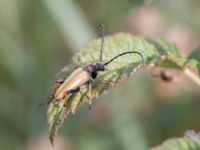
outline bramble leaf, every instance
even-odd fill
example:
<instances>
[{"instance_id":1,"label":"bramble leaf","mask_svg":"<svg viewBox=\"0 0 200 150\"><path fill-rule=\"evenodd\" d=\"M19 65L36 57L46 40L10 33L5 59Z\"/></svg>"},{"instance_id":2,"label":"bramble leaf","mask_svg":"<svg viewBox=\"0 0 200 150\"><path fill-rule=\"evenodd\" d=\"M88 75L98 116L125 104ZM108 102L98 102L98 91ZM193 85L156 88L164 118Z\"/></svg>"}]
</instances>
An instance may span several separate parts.
<instances>
[{"instance_id":1,"label":"bramble leaf","mask_svg":"<svg viewBox=\"0 0 200 150\"><path fill-rule=\"evenodd\" d=\"M151 150L200 150L200 134L198 134L193 131L186 131L185 136L181 138L173 138L166 141L162 144L161 145L150 149ZM187 133L188 132L190 133Z\"/></svg>"},{"instance_id":2,"label":"bramble leaf","mask_svg":"<svg viewBox=\"0 0 200 150\"><path fill-rule=\"evenodd\" d=\"M106 67L105 71L99 73L98 77L95 80L92 85L92 97L98 97L100 94L105 93L110 86L113 86L122 81L128 78L134 71L140 67L142 67L141 62L141 57L136 54L129 54L117 59L110 64ZM148 43L144 40L139 39L129 34L123 33L112 36L105 37L105 42L103 56L103 60L104 62L109 60L120 53L127 51L134 51L132 50L138 51L142 53L147 64L151 62L154 58L158 56L158 53L154 47L154 46ZM83 88L78 92L69 97L67 107L63 107L62 100L58 101L56 104L50 103L48 107L48 111L47 115L49 128L49 137L52 142L57 131L61 126L65 117L64 118L62 112L67 111L66 115L70 112L74 113L81 104L87 102L87 98L88 88ZM83 66L94 63L99 62L99 58L101 43L101 39L97 39L90 42L73 57L73 63L77 66ZM66 74L73 72L74 68L66 70ZM55 88L54 90L50 93L55 93Z\"/></svg>"},{"instance_id":3,"label":"bramble leaf","mask_svg":"<svg viewBox=\"0 0 200 150\"><path fill-rule=\"evenodd\" d=\"M153 44L156 48L160 55L170 53L174 55L179 56L179 53L177 48L175 44L166 39L162 37L154 39L149 39L148 41Z\"/></svg>"},{"instance_id":4,"label":"bramble leaf","mask_svg":"<svg viewBox=\"0 0 200 150\"><path fill-rule=\"evenodd\" d=\"M72 95L67 98L67 105L65 108L63 105L63 99L56 102L57 103L50 102L48 106L48 110L47 114L49 129L49 137L52 143L54 139L55 135L60 127L61 127L64 120L70 112L74 114L80 106L86 102L90 103L94 97L98 98L101 94L106 93L108 89L127 79L138 69L142 67L158 67L173 68L179 70L187 75L196 82L200 84L199 71L200 73L199 64L199 60L192 57L184 58L179 55L178 50L174 44L163 38L152 40L151 39L149 44L147 41L137 38L130 34L125 33L121 33L114 35L105 37L104 49L103 54L103 62L106 62L117 55L123 52L130 51L138 51L143 55L146 66L141 63L142 61L140 56L136 54L128 54L118 58L111 63L107 67L106 65L105 71L99 72L97 78L93 81L91 91L90 97L88 96L89 90L88 86L82 89L78 92ZM96 39L91 41L74 56L72 62L73 66L83 67L89 64L94 64L99 62L100 49L101 45L101 39ZM69 64L67 69L67 67L63 69L59 78L66 78L74 71L75 67L69 67ZM55 84L54 85L50 93L49 100L52 101L54 97L55 92L59 86ZM194 77L194 74L189 71L190 67L197 72L197 76Z\"/></svg>"}]
</instances>

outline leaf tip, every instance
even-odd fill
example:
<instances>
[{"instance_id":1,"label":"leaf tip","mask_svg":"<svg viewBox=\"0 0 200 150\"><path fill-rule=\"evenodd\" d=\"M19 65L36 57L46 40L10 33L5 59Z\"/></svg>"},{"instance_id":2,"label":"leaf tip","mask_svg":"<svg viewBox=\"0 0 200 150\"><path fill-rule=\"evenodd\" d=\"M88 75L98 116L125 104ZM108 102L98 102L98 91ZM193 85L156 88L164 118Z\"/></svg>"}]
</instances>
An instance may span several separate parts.
<instances>
[{"instance_id":1,"label":"leaf tip","mask_svg":"<svg viewBox=\"0 0 200 150\"><path fill-rule=\"evenodd\" d=\"M53 136L49 136L50 144L51 142L52 147L54 147L54 137Z\"/></svg>"}]
</instances>

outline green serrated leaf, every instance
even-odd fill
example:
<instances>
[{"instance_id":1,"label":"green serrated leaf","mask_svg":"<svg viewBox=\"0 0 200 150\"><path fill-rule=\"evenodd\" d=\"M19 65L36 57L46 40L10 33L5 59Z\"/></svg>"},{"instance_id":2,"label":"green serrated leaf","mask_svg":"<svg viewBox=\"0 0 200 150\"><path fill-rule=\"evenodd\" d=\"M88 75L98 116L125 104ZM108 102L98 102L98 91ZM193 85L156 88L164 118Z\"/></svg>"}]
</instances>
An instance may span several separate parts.
<instances>
[{"instance_id":1,"label":"green serrated leaf","mask_svg":"<svg viewBox=\"0 0 200 150\"><path fill-rule=\"evenodd\" d=\"M192 52L188 57L187 67L190 67L191 68L200 75L200 47L199 47L194 50Z\"/></svg>"},{"instance_id":2,"label":"green serrated leaf","mask_svg":"<svg viewBox=\"0 0 200 150\"><path fill-rule=\"evenodd\" d=\"M182 138L173 138L166 141L164 143L159 146L149 149L152 150L200 150L200 144L199 146L200 141L199 134L193 133L193 135L189 136L186 135Z\"/></svg>"},{"instance_id":3,"label":"green serrated leaf","mask_svg":"<svg viewBox=\"0 0 200 150\"><path fill-rule=\"evenodd\" d=\"M184 58L180 56L177 48L175 44L171 42L166 39L161 37L161 38L147 40L155 46L160 55L160 58L156 59L155 64L153 65L161 67L174 68L179 70L183 70L187 68L189 68L196 73L200 75L200 48L195 49L188 57L189 58Z\"/></svg>"},{"instance_id":4,"label":"green serrated leaf","mask_svg":"<svg viewBox=\"0 0 200 150\"><path fill-rule=\"evenodd\" d=\"M92 90L91 94L92 98L97 97L101 94L106 92L110 86L114 86L118 83L126 79L135 71L140 67L142 67L138 65L141 64L141 59L139 55L134 54L125 55L117 59L107 66L105 71L101 72L97 78L92 85ZM158 52L153 45L149 44L144 40L135 37L130 34L125 33L121 33L113 36L109 36L105 37L105 41L103 55L103 61L107 61L119 54L123 52L130 51L137 51L142 53L147 64L151 62L154 58L158 56ZM51 103L49 104L47 116L48 116L49 133L49 137L52 143L55 135L58 130L61 126L64 119L69 112L75 113L78 107L87 102L91 102L88 99L88 87L84 87L81 91L74 94L68 98L67 107L64 107L62 100L55 104ZM101 43L101 39L97 39L90 42L73 57L73 63L77 66L83 66L94 63L99 62L99 58ZM62 70L61 77L65 76L65 79L69 73L69 72L73 72L74 68L70 69ZM50 94L53 95L56 89L54 87L54 91Z\"/></svg>"},{"instance_id":5,"label":"green serrated leaf","mask_svg":"<svg viewBox=\"0 0 200 150\"><path fill-rule=\"evenodd\" d=\"M161 67L169 68L173 68L183 72L183 73L200 86L200 61L199 63L200 57L200 49L198 48L191 53L188 58L184 58L179 55L178 52L178 51L174 44L173 44L166 40L162 38L161 39L151 40L151 44L152 42L156 47L160 54L160 58L155 59L154 64L154 66Z\"/></svg>"},{"instance_id":6,"label":"green serrated leaf","mask_svg":"<svg viewBox=\"0 0 200 150\"><path fill-rule=\"evenodd\" d=\"M172 68L180 70L183 70L185 65L187 61L187 59L183 58L180 56L177 48L175 44L166 39L162 37L158 38L148 40L150 43L154 44L154 45L159 53L159 58L155 59L154 65L158 67Z\"/></svg>"},{"instance_id":7,"label":"green serrated leaf","mask_svg":"<svg viewBox=\"0 0 200 150\"><path fill-rule=\"evenodd\" d=\"M114 86L118 83L128 78L131 74L138 66L141 62L141 58L138 55L132 54L128 55L124 55L123 57L119 58L113 62L108 66L107 67L105 71L99 73L99 77L96 79L92 85L92 93L93 97L98 97L100 94L105 93L110 86ZM123 52L134 50L142 53L146 62L147 63L151 62L154 58L158 56L158 52L156 50L153 45L149 44L145 41L137 38L130 34L124 33L120 33L113 36L109 36L105 38L105 42L103 56L103 61L107 61L109 60L115 56ZM73 57L73 62L78 66L88 65L87 64L99 62L99 57L101 44L101 40L97 39L92 41L88 44L78 53ZM85 98L86 97L81 97L81 103Z\"/></svg>"},{"instance_id":8,"label":"green serrated leaf","mask_svg":"<svg viewBox=\"0 0 200 150\"><path fill-rule=\"evenodd\" d=\"M61 126L64 120L69 112L74 113L80 106L86 102L91 103L91 99L98 97L102 94L107 92L110 87L114 86L130 77L136 70L142 67L141 63L141 59L139 55L134 54L130 54L118 58L107 66L106 65L105 71L99 72L98 76L91 85L91 91L89 95L89 86L84 87L78 92L67 97L67 105L65 108L63 104L63 99L55 103L51 102L48 107L48 113L49 137L52 143L56 133ZM146 64L153 64L153 66L159 66L171 68L175 68L179 70L185 70L189 65L195 68L194 61L196 61L196 65L198 65L198 61L193 59L188 59L180 57L176 48L175 45L164 39L158 39L153 42L156 46L156 48L144 40L137 38L130 34L124 33L120 33L115 35L105 37L104 49L103 54L103 61L106 62L121 53L128 51L136 51L140 52L143 56ZM101 39L97 39L91 41L74 56L71 64L74 66L83 67L89 64L93 64L99 62L100 49L101 45ZM69 67L62 70L62 72L58 78L66 78L74 71L75 67ZM58 87L54 85L52 90L48 99L53 100L54 94ZM198 77L195 77L195 82L199 82L200 86L200 81ZM188 75L193 77L190 72L186 70ZM190 60L194 60L193 62ZM76 78L73 79L76 80Z\"/></svg>"},{"instance_id":9,"label":"green serrated leaf","mask_svg":"<svg viewBox=\"0 0 200 150\"><path fill-rule=\"evenodd\" d=\"M147 40L154 45L159 53L161 54L165 54L170 53L176 56L179 56L179 53L177 48L176 45L165 38L164 37L161 37L159 38Z\"/></svg>"},{"instance_id":10,"label":"green serrated leaf","mask_svg":"<svg viewBox=\"0 0 200 150\"><path fill-rule=\"evenodd\" d=\"M103 56L103 61L107 61L109 60L120 53L133 50L141 52L144 56L146 62L148 62L155 58L158 54L158 53L154 46L148 43L144 40L137 38L130 34L126 33L120 33L113 36L108 36L105 38L105 42ZM99 39L95 39L97 40L93 40L89 43L82 49L73 58L74 63L79 66L84 64L88 64L92 62L95 63L95 62L99 62L99 57L101 44L101 40ZM136 62L141 61L141 58L137 55L131 54L131 55L120 58L115 61L110 65L108 67L112 69L117 68L122 68L123 66L127 66L127 62L129 63L128 64ZM126 61L121 61L126 59L127 58L129 59Z\"/></svg>"},{"instance_id":11,"label":"green serrated leaf","mask_svg":"<svg viewBox=\"0 0 200 150\"><path fill-rule=\"evenodd\" d=\"M174 68L179 70L183 70L187 62L187 59L181 57L177 57L177 56L171 53L169 53L163 56L163 58L159 59L157 59L157 61L155 62L155 66L162 67L170 68Z\"/></svg>"},{"instance_id":12,"label":"green serrated leaf","mask_svg":"<svg viewBox=\"0 0 200 150\"><path fill-rule=\"evenodd\" d=\"M63 101L59 101L58 103L54 104L55 103L50 103L48 107L47 117L48 123L49 129L48 127L49 138L53 146L53 140L54 142L55 135L60 127L61 127L64 120L67 116L69 112L66 108L67 107L63 107Z\"/></svg>"}]
</instances>

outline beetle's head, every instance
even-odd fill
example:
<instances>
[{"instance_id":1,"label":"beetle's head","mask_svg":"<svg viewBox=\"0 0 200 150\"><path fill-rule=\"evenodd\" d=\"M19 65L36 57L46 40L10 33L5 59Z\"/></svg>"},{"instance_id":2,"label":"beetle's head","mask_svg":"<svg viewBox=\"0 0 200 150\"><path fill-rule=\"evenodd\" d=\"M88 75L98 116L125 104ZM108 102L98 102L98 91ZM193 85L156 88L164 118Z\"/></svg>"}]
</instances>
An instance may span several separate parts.
<instances>
[{"instance_id":1,"label":"beetle's head","mask_svg":"<svg viewBox=\"0 0 200 150\"><path fill-rule=\"evenodd\" d=\"M104 71L105 70L104 65L105 64L97 63L96 66L97 70L100 71Z\"/></svg>"}]
</instances>

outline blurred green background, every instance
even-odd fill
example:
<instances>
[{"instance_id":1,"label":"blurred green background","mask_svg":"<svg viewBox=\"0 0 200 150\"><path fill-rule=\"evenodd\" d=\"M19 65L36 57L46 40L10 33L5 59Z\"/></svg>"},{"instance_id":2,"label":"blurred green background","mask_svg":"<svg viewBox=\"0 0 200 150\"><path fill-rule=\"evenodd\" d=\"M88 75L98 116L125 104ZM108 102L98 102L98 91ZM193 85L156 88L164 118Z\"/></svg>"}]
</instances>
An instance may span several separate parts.
<instances>
[{"instance_id":1,"label":"blurred green background","mask_svg":"<svg viewBox=\"0 0 200 150\"><path fill-rule=\"evenodd\" d=\"M111 0L34 0L30 1L24 0L0 0L0 103L0 150L36 150L53 149L48 140L46 118L46 107L40 108L38 106L47 96L49 87L54 79L55 75L62 67L68 63L73 55L91 39L99 37L97 25L104 22L106 34L113 34L122 31L129 32L140 37L145 37L164 36L175 42L180 50L181 55L187 56L190 51L198 46L200 38L200 0L194 0ZM185 130L189 129L200 130L200 120L198 115L200 114L200 98L199 87L183 76L179 76L176 82L165 82L150 76L152 70L142 70L133 77L119 86L110 90L108 94L93 102L92 110L88 110L88 106L81 107L75 115L70 115L66 120L55 141L55 149L62 150L145 150L149 147L156 146L166 139L171 137L182 136Z\"/></svg>"}]
</instances>

